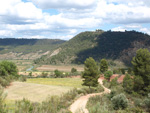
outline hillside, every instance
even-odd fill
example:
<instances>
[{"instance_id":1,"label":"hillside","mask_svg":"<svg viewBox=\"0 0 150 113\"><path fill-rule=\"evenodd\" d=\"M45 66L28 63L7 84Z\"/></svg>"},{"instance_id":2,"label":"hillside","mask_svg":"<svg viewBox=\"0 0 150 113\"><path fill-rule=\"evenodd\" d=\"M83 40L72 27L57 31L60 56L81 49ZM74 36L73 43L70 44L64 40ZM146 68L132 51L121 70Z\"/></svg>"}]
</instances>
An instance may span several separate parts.
<instances>
[{"instance_id":1,"label":"hillside","mask_svg":"<svg viewBox=\"0 0 150 113\"><path fill-rule=\"evenodd\" d=\"M17 39L11 38L7 38L5 39L0 39L0 59L35 59L41 57L43 55L45 55L49 53L58 47L63 43L66 42L62 40L50 39Z\"/></svg>"},{"instance_id":2,"label":"hillside","mask_svg":"<svg viewBox=\"0 0 150 113\"><path fill-rule=\"evenodd\" d=\"M109 31L105 32L101 30L93 32L83 32L79 34L67 42L66 42L60 46L57 50L57 54L51 56L50 54L42 56L41 58L35 60L35 63L46 64L62 64L73 63L77 63L79 64L84 62L86 58L91 57L92 57L98 61L102 58L105 58L114 60L118 60L123 62L128 65L129 65L132 58L136 53L136 50L140 48L146 48L150 49L150 36L146 34L134 31L117 32L113 32Z\"/></svg>"}]
</instances>

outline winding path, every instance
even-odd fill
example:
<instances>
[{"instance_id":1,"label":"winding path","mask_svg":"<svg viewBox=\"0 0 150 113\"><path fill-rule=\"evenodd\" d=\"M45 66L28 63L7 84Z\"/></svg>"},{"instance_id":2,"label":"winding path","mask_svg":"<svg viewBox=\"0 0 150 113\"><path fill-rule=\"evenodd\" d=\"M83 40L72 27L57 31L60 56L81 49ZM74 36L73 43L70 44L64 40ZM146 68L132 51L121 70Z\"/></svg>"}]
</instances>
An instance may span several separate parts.
<instances>
[{"instance_id":1,"label":"winding path","mask_svg":"<svg viewBox=\"0 0 150 113\"><path fill-rule=\"evenodd\" d=\"M99 78L98 82L101 84L104 89L104 91L100 93L94 93L83 96L82 96L73 103L70 107L70 111L73 113L89 113L87 109L86 110L86 105L88 101L89 98L94 96L99 95L106 94L111 92L111 90L103 86L103 81L102 83L103 80Z\"/></svg>"}]
</instances>

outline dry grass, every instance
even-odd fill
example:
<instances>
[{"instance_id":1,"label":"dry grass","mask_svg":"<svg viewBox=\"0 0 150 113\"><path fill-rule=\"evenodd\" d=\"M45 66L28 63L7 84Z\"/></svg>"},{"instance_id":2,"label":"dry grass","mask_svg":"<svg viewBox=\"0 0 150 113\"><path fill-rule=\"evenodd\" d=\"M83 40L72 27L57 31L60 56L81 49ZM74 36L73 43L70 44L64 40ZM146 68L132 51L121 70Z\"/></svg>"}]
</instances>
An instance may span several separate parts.
<instances>
[{"instance_id":1,"label":"dry grass","mask_svg":"<svg viewBox=\"0 0 150 113\"><path fill-rule=\"evenodd\" d=\"M43 65L40 67L36 68L37 70L42 71L53 71L57 69L61 71L70 72L72 68L76 68L78 72L79 71L81 71L79 72L84 71L84 67L83 66L79 66L75 65L74 67L73 65L67 66L63 66L65 65L61 66L49 65Z\"/></svg>"},{"instance_id":2,"label":"dry grass","mask_svg":"<svg viewBox=\"0 0 150 113\"><path fill-rule=\"evenodd\" d=\"M30 83L42 84L47 85L61 86L65 86L79 88L84 87L80 84L82 84L82 79L80 78L34 78L30 79L27 79L27 82Z\"/></svg>"},{"instance_id":3,"label":"dry grass","mask_svg":"<svg viewBox=\"0 0 150 113\"><path fill-rule=\"evenodd\" d=\"M5 89L5 92L8 94L6 99L9 100L20 100L24 98L28 99L34 102L40 102L44 100L49 96L56 95L61 95L63 93L68 92L71 88L72 90L72 87L62 86L58 86L44 85L40 84L28 83L18 82L14 82L13 81L12 86L8 87L10 88Z\"/></svg>"},{"instance_id":4,"label":"dry grass","mask_svg":"<svg viewBox=\"0 0 150 113\"><path fill-rule=\"evenodd\" d=\"M41 75L43 72L32 72L32 76L36 77L37 76ZM30 72L19 72L19 75L29 75ZM53 72L44 72L46 73L51 74Z\"/></svg>"}]
</instances>

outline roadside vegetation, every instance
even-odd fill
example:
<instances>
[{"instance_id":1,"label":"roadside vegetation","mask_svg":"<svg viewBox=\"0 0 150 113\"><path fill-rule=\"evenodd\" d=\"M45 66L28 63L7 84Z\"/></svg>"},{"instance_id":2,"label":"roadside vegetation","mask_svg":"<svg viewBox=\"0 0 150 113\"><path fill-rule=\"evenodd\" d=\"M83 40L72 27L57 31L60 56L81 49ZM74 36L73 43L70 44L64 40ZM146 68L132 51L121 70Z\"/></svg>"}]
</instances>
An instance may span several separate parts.
<instances>
[{"instance_id":1,"label":"roadside vegetation","mask_svg":"<svg viewBox=\"0 0 150 113\"><path fill-rule=\"evenodd\" d=\"M0 62L0 85L1 83L0 92L0 113L5 113L9 112L16 113L33 113L37 112L42 113L70 113L69 106L77 99L81 96L92 93L99 93L105 90L98 83L99 76L103 81L104 86L111 90L111 94L106 94L99 96L95 96L90 98L87 104L87 108L89 111L89 113L146 113L150 113L150 56L150 52L146 49L139 49L133 59L131 63L133 67L125 68L110 68L110 63L105 59L101 59L100 63L97 63L92 57L86 58L84 65L84 70L82 73L78 73L78 71L76 68L72 68L69 72L62 72L57 69L52 73L42 72L40 76L34 77L31 72L26 76L18 75L18 71L17 66L13 63L8 61L4 61ZM5 100L6 94L4 91L5 87L9 86L12 81L20 81L25 81L25 84L30 84L35 85L33 84L41 85L44 89L43 85L47 86L47 91L52 93L51 89L48 91L48 86L60 87L63 91L63 88L68 87L67 92L60 95L52 95L41 102L36 101L36 102L32 101L29 99L25 98L22 100L18 100L12 104L13 107L9 107L12 106L6 103L10 100ZM118 80L122 77L122 81ZM82 75L80 76L74 76L76 75ZM36 89L35 87L31 89Z\"/></svg>"}]
</instances>

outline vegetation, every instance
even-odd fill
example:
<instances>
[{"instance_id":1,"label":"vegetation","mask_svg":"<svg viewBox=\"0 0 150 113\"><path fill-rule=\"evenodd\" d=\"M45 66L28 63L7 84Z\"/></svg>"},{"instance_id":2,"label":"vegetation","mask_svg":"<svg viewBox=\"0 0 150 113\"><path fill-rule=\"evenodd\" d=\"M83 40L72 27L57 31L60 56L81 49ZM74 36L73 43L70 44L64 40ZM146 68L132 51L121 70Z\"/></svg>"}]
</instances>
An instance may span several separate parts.
<instances>
[{"instance_id":1,"label":"vegetation","mask_svg":"<svg viewBox=\"0 0 150 113\"><path fill-rule=\"evenodd\" d=\"M115 96L111 99L113 107L115 110L121 109L123 109L127 108L128 104L128 101L125 95L124 94L120 94Z\"/></svg>"},{"instance_id":2,"label":"vegetation","mask_svg":"<svg viewBox=\"0 0 150 113\"><path fill-rule=\"evenodd\" d=\"M83 85L88 86L89 86L90 89L91 85L93 87L97 87L98 85L98 77L99 79L98 71L98 67L95 61L92 57L88 58L87 58L85 62L84 72L82 73L82 77L84 80L83 81Z\"/></svg>"},{"instance_id":3,"label":"vegetation","mask_svg":"<svg viewBox=\"0 0 150 113\"><path fill-rule=\"evenodd\" d=\"M144 47L145 48L149 48L150 36L143 33L138 32L134 31L118 32L106 31L108 32L101 31L99 32L83 32L79 34L67 42L60 46L61 50L57 55L50 57L49 56L51 55L47 55L40 59L36 60L35 59L36 63L41 64L66 64L73 63L80 64L85 62L86 58L92 57L97 61L98 61L103 58L114 60L118 60L125 63L127 65L131 65L131 61L137 50Z\"/></svg>"},{"instance_id":4,"label":"vegetation","mask_svg":"<svg viewBox=\"0 0 150 113\"><path fill-rule=\"evenodd\" d=\"M82 81L82 79L78 78L33 78L31 79L27 79L27 83L31 83L42 84L46 85L61 86L66 86L78 88L84 87L80 84L84 83Z\"/></svg>"},{"instance_id":5,"label":"vegetation","mask_svg":"<svg viewBox=\"0 0 150 113\"><path fill-rule=\"evenodd\" d=\"M104 74L105 80L106 78L109 82L111 76L113 75L112 71L106 71Z\"/></svg>"},{"instance_id":6,"label":"vegetation","mask_svg":"<svg viewBox=\"0 0 150 113\"><path fill-rule=\"evenodd\" d=\"M102 59L100 62L100 72L105 73L108 69L108 63L106 59Z\"/></svg>"},{"instance_id":7,"label":"vegetation","mask_svg":"<svg viewBox=\"0 0 150 113\"><path fill-rule=\"evenodd\" d=\"M127 74L124 79L123 82L123 87L126 92L131 94L133 90L134 85L134 81L133 80L129 74Z\"/></svg>"},{"instance_id":8,"label":"vegetation","mask_svg":"<svg viewBox=\"0 0 150 113\"><path fill-rule=\"evenodd\" d=\"M144 93L148 94L145 92L150 92L150 51L149 53L148 49L139 49L136 54L136 55L133 59L132 61L134 74L135 74L134 83L134 87L135 91L140 92L144 94Z\"/></svg>"}]
</instances>

